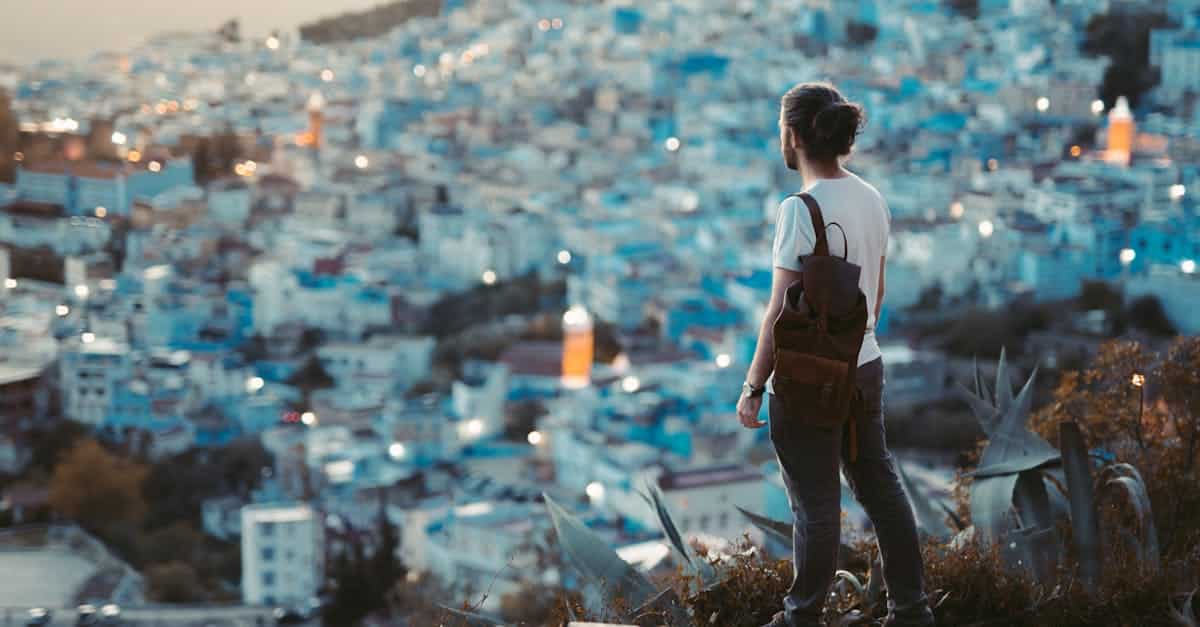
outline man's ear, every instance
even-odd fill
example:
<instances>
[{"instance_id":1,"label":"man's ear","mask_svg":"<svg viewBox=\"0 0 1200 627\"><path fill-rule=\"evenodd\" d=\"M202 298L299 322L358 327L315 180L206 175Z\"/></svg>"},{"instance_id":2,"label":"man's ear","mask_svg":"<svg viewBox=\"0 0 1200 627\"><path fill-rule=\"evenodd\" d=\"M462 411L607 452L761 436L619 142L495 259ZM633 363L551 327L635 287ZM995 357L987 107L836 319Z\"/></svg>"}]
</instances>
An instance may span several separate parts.
<instances>
[{"instance_id":1,"label":"man's ear","mask_svg":"<svg viewBox=\"0 0 1200 627\"><path fill-rule=\"evenodd\" d=\"M788 144L788 148L795 149L799 149L799 139L794 129L789 126L786 130L786 135Z\"/></svg>"}]
</instances>

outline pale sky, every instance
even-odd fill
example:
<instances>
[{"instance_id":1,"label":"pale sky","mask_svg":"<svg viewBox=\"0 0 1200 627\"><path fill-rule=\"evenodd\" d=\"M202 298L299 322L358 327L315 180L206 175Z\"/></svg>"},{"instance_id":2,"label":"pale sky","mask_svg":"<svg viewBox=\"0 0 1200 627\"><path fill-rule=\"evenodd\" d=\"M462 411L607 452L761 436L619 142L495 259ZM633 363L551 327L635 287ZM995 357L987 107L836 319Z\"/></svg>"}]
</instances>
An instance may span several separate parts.
<instances>
[{"instance_id":1,"label":"pale sky","mask_svg":"<svg viewBox=\"0 0 1200 627\"><path fill-rule=\"evenodd\" d=\"M152 2L145 0L38 0L31 2L4 0L3 18L0 22L0 62L23 64L46 58L80 59L93 52L126 50L158 32L185 30L213 30L230 18L239 17L243 36L266 35L272 29L289 30L314 19L367 8L380 4L386 0L180 0Z\"/></svg>"}]
</instances>

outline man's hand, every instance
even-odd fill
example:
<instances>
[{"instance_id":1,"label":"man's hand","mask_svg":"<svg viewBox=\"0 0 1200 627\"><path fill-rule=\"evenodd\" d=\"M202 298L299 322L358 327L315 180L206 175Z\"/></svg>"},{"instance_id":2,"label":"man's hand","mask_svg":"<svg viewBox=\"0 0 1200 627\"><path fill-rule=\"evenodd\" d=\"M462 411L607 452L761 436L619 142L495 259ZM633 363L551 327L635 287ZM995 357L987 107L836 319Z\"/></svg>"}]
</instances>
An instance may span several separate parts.
<instances>
[{"instance_id":1,"label":"man's hand","mask_svg":"<svg viewBox=\"0 0 1200 627\"><path fill-rule=\"evenodd\" d=\"M742 425L749 429L753 429L760 428L768 423L758 420L758 416L760 412L763 399L763 395L751 398L744 391L738 400L736 412L739 420Z\"/></svg>"}]
</instances>

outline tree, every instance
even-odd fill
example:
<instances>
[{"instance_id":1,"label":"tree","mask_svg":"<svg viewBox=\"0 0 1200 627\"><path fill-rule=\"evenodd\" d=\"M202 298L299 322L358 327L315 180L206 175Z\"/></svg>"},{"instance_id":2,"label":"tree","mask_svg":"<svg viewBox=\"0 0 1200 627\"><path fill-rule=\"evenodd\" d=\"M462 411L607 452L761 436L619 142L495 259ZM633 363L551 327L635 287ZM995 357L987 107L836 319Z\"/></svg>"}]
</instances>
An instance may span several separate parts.
<instances>
[{"instance_id":1,"label":"tree","mask_svg":"<svg viewBox=\"0 0 1200 627\"><path fill-rule=\"evenodd\" d=\"M1120 290L1103 281L1085 281L1081 286L1080 294L1077 298L1078 308L1084 311L1095 310L1116 311L1121 309L1123 301L1123 296Z\"/></svg>"},{"instance_id":2,"label":"tree","mask_svg":"<svg viewBox=\"0 0 1200 627\"><path fill-rule=\"evenodd\" d=\"M504 429L505 435L508 439L521 442L525 442L529 433L535 429L537 419L548 412L543 404L539 399L528 399L509 403Z\"/></svg>"},{"instance_id":3,"label":"tree","mask_svg":"<svg viewBox=\"0 0 1200 627\"><path fill-rule=\"evenodd\" d=\"M144 564L165 564L175 560L179 560L193 565L204 541L204 536L189 522L180 520L142 535L138 545L138 562Z\"/></svg>"},{"instance_id":4,"label":"tree","mask_svg":"<svg viewBox=\"0 0 1200 627\"><path fill-rule=\"evenodd\" d=\"M953 11L965 17L975 19L979 17L979 4L978 0L947 0L946 3Z\"/></svg>"},{"instance_id":5,"label":"tree","mask_svg":"<svg viewBox=\"0 0 1200 627\"><path fill-rule=\"evenodd\" d=\"M1146 295L1132 302L1127 311L1128 322L1134 327L1155 335L1169 337L1177 334L1177 330L1168 317L1159 299L1152 295Z\"/></svg>"},{"instance_id":6,"label":"tree","mask_svg":"<svg viewBox=\"0 0 1200 627\"><path fill-rule=\"evenodd\" d=\"M146 569L145 574L150 599L164 603L183 603L203 600L204 592L201 586L195 569L187 563L180 561L174 561L166 563L153 565Z\"/></svg>"},{"instance_id":7,"label":"tree","mask_svg":"<svg viewBox=\"0 0 1200 627\"><path fill-rule=\"evenodd\" d=\"M6 90L0 87L0 182L10 183L15 182L16 163L14 159L14 154L19 148L19 125L18 120L11 108L11 100Z\"/></svg>"},{"instance_id":8,"label":"tree","mask_svg":"<svg viewBox=\"0 0 1200 627\"><path fill-rule=\"evenodd\" d=\"M49 476L64 455L69 451L82 439L86 437L89 431L87 427L80 423L69 419L62 419L46 425L39 425L30 432L30 445L32 453L31 468L36 472Z\"/></svg>"},{"instance_id":9,"label":"tree","mask_svg":"<svg viewBox=\"0 0 1200 627\"><path fill-rule=\"evenodd\" d=\"M134 461L111 454L96 441L90 438L79 441L55 467L50 486L49 502L54 510L66 517L76 520L89 529L102 530L121 525L139 524L148 510L141 491L148 469Z\"/></svg>"},{"instance_id":10,"label":"tree","mask_svg":"<svg viewBox=\"0 0 1200 627\"><path fill-rule=\"evenodd\" d=\"M258 487L262 478L262 469L271 465L272 457L258 438L248 437L236 440L214 453L218 460L226 490L243 497L248 497L252 491Z\"/></svg>"},{"instance_id":11,"label":"tree","mask_svg":"<svg viewBox=\"0 0 1200 627\"><path fill-rule=\"evenodd\" d=\"M397 557L397 551L399 547L399 539L396 528L390 521L387 515L386 503L386 491L381 489L379 495L378 527L379 541L371 558L371 578L374 586L373 595L377 600L377 607L382 607L385 603L385 597L396 581L405 576L407 570Z\"/></svg>"},{"instance_id":12,"label":"tree","mask_svg":"<svg viewBox=\"0 0 1200 627\"><path fill-rule=\"evenodd\" d=\"M1166 27L1170 23L1167 15L1159 11L1129 9L1123 5L1110 12L1094 15L1087 24L1081 48L1083 52L1096 56L1108 56L1111 62L1106 70L1099 90L1101 98L1110 108L1119 96L1127 96L1131 106L1137 106L1142 95L1159 82L1158 71L1149 64L1149 36L1152 29Z\"/></svg>"},{"instance_id":13,"label":"tree","mask_svg":"<svg viewBox=\"0 0 1200 627\"><path fill-rule=\"evenodd\" d=\"M323 609L323 617L327 624L340 625L357 625L371 610L371 590L373 586L365 567L366 559L362 541L357 534L351 532L334 559L330 573L333 586L333 593L330 602Z\"/></svg>"},{"instance_id":14,"label":"tree","mask_svg":"<svg viewBox=\"0 0 1200 627\"><path fill-rule=\"evenodd\" d=\"M314 356L310 356L303 366L286 379L288 384L300 388L303 394L305 406L309 405L312 391L334 387L335 381L324 368L319 359Z\"/></svg>"},{"instance_id":15,"label":"tree","mask_svg":"<svg viewBox=\"0 0 1200 627\"><path fill-rule=\"evenodd\" d=\"M209 173L211 178L218 178L226 175L233 171L234 162L241 156L241 149L239 140L231 125L227 124L224 128L215 138L213 142L213 156Z\"/></svg>"},{"instance_id":16,"label":"tree","mask_svg":"<svg viewBox=\"0 0 1200 627\"><path fill-rule=\"evenodd\" d=\"M332 599L325 609L324 616L328 624L346 625L357 624L370 613L390 610L390 597L400 581L406 578L407 570L396 555L399 544L397 531L387 518L385 493L380 490L377 538L372 552L367 555L362 534L352 528L344 539L344 545L334 558L331 573L334 584Z\"/></svg>"},{"instance_id":17,"label":"tree","mask_svg":"<svg viewBox=\"0 0 1200 627\"><path fill-rule=\"evenodd\" d=\"M193 170L194 178L198 184L203 185L207 183L212 178L211 173L212 163L212 148L210 139L207 137L200 137L192 150Z\"/></svg>"},{"instance_id":18,"label":"tree","mask_svg":"<svg viewBox=\"0 0 1200 627\"><path fill-rule=\"evenodd\" d=\"M854 20L849 20L846 26L846 35L850 44L856 47L860 47L873 42L876 38L878 31L877 27L871 24Z\"/></svg>"},{"instance_id":19,"label":"tree","mask_svg":"<svg viewBox=\"0 0 1200 627\"><path fill-rule=\"evenodd\" d=\"M269 347L266 339L260 332L256 332L236 348L236 349L248 363L267 359L269 355Z\"/></svg>"}]
</instances>

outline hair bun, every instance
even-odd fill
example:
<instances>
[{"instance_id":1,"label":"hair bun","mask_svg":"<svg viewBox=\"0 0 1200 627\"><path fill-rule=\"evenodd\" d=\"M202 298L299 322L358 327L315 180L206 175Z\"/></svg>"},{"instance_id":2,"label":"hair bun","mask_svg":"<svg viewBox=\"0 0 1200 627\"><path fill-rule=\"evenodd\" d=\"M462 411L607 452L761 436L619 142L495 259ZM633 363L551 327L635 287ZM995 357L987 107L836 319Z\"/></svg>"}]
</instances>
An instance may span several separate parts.
<instances>
[{"instance_id":1,"label":"hair bun","mask_svg":"<svg viewBox=\"0 0 1200 627\"><path fill-rule=\"evenodd\" d=\"M827 163L850 153L856 137L865 121L864 109L860 104L847 100L832 84L825 82L808 82L795 85L785 93L781 101L781 118L793 130L803 146L804 153L810 160Z\"/></svg>"},{"instance_id":2,"label":"hair bun","mask_svg":"<svg viewBox=\"0 0 1200 627\"><path fill-rule=\"evenodd\" d=\"M847 154L852 146L862 124L863 116L861 107L857 104L845 101L828 104L813 117L814 136L820 143L825 145L830 153L837 155Z\"/></svg>"}]
</instances>

